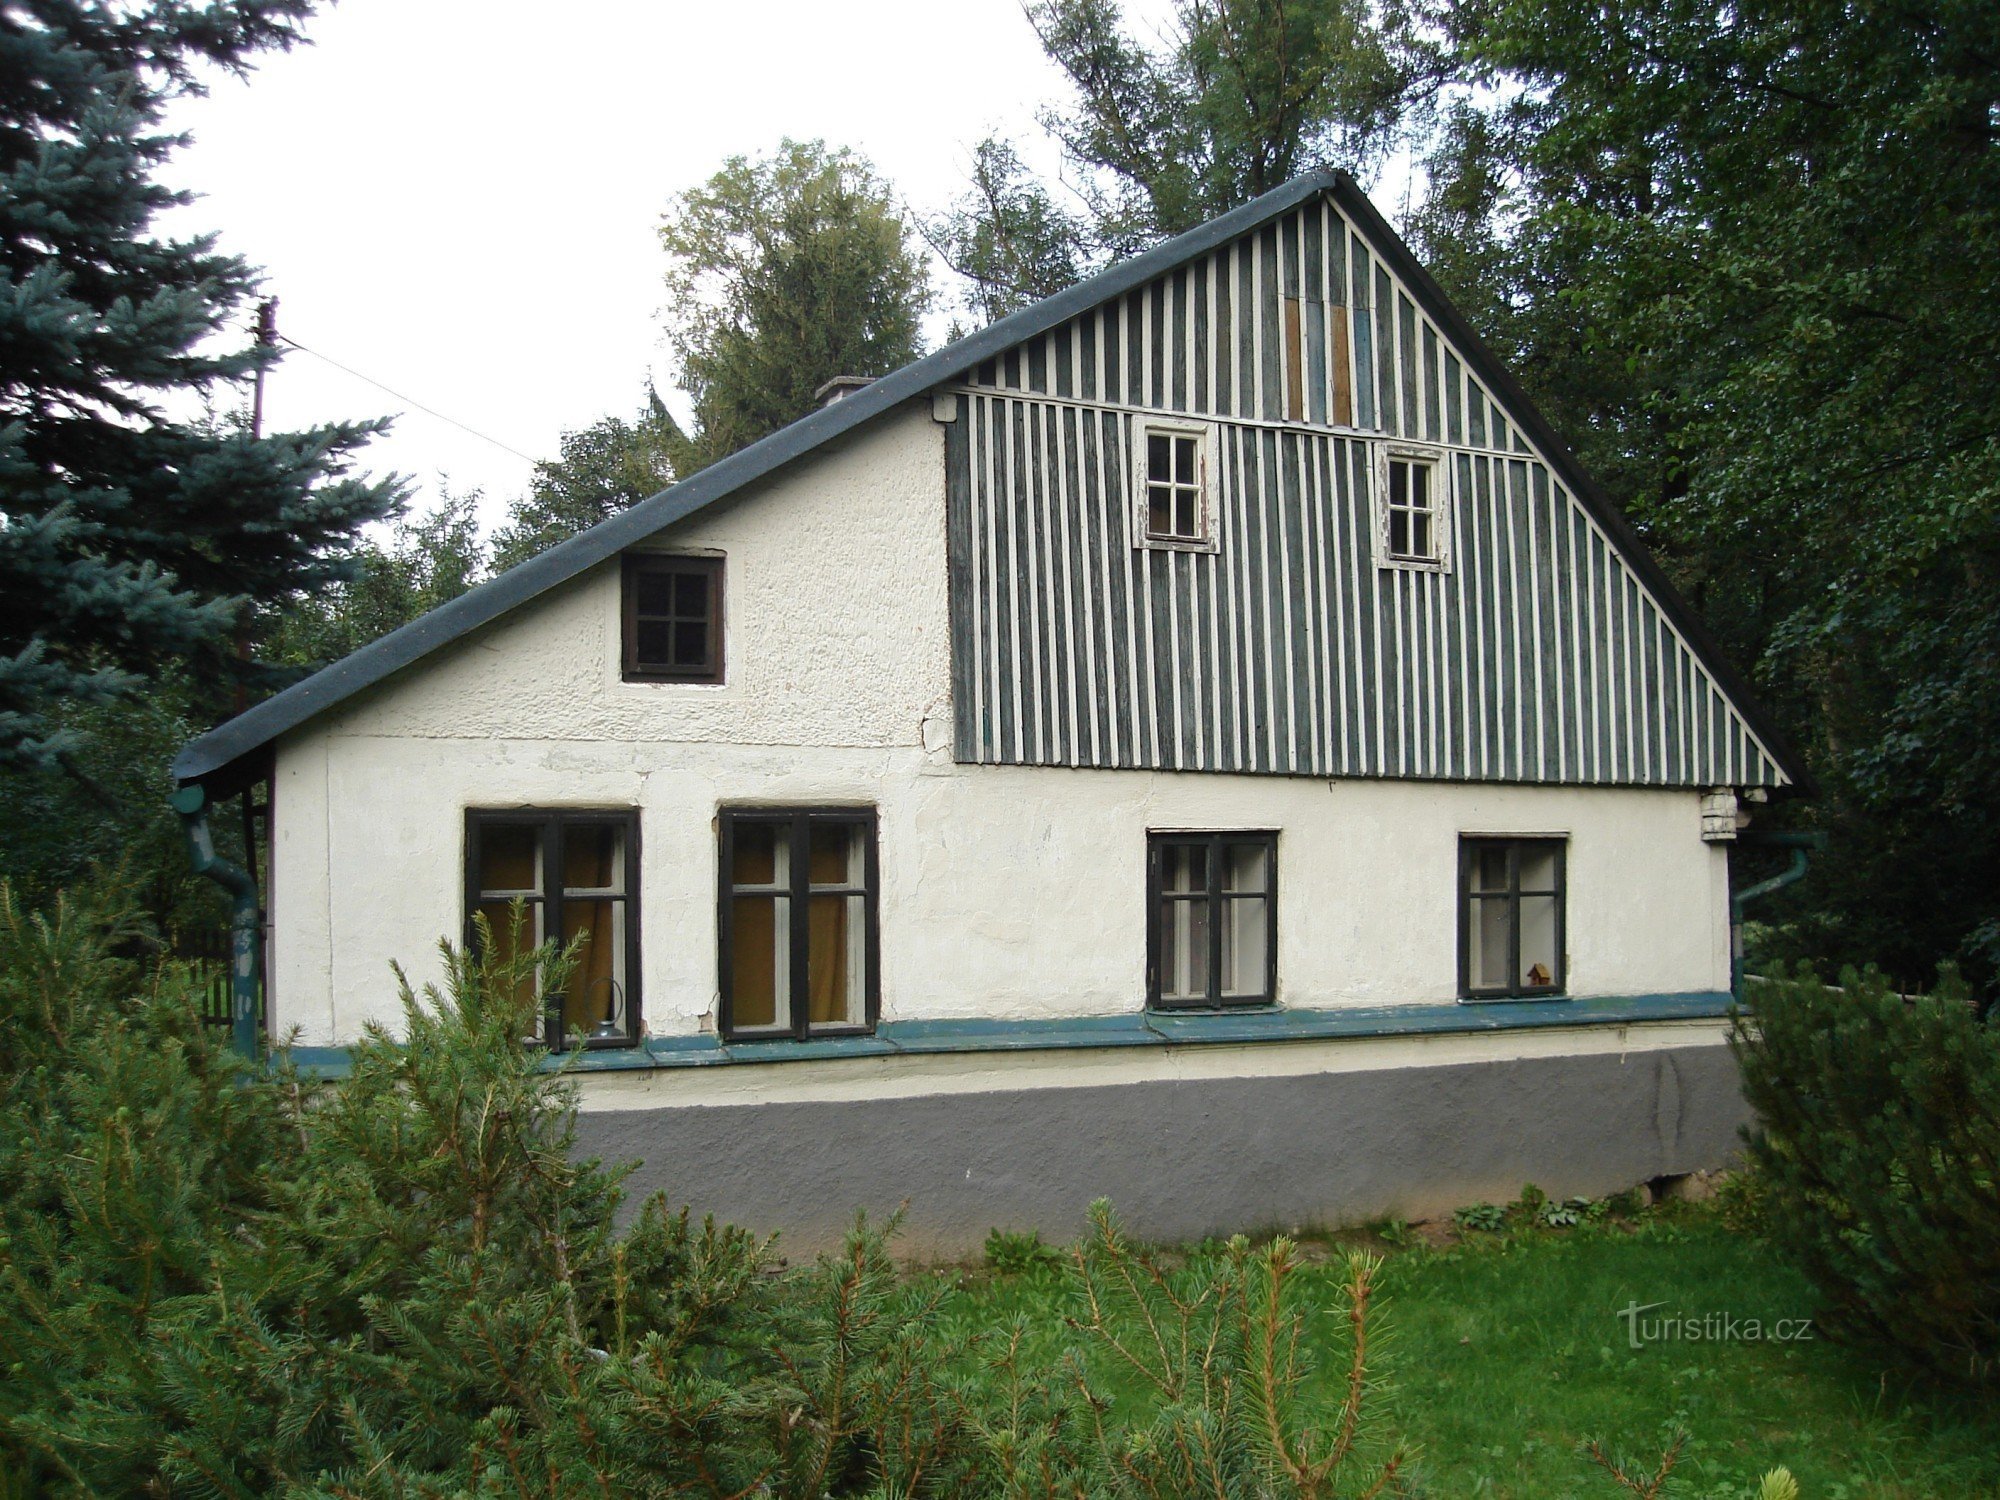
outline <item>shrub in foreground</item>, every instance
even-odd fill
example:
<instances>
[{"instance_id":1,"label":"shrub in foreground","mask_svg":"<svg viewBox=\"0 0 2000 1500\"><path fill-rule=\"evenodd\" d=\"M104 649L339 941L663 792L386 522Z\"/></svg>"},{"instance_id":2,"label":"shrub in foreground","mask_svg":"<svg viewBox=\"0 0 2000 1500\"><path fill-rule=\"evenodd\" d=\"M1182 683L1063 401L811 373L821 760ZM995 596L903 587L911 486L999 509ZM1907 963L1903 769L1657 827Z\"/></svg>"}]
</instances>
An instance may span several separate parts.
<instances>
[{"instance_id":1,"label":"shrub in foreground","mask_svg":"<svg viewBox=\"0 0 2000 1500\"><path fill-rule=\"evenodd\" d=\"M1762 1181L1761 1212L1768 1235L1810 1276L1820 1298L1819 1326L1889 1359L1947 1380L1993 1380L2000 1362L2000 1029L1979 1022L1955 978L1947 975L1934 996L1905 1000L1878 973L1846 971L1834 990L1805 969L1756 988L1754 1013L1736 1016L1734 1041L1749 1102L1758 1117L1749 1152Z\"/></svg>"}]
</instances>

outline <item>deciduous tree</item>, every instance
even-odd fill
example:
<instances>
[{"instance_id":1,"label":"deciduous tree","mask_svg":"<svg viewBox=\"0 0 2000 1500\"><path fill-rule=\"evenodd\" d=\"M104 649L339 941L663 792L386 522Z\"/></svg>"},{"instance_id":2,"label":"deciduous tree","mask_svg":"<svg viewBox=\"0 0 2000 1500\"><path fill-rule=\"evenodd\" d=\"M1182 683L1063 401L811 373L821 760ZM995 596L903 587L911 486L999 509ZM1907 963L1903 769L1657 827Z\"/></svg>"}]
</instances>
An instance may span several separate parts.
<instances>
[{"instance_id":1,"label":"deciduous tree","mask_svg":"<svg viewBox=\"0 0 2000 1500\"><path fill-rule=\"evenodd\" d=\"M683 476L810 412L816 389L835 375L880 376L916 358L921 346L921 318L930 298L926 265L886 183L856 153L817 142L786 141L767 158L731 157L707 183L675 197L659 231L668 256L666 333L679 367L678 384L692 399L694 424L683 451L669 455Z\"/></svg>"}]
</instances>

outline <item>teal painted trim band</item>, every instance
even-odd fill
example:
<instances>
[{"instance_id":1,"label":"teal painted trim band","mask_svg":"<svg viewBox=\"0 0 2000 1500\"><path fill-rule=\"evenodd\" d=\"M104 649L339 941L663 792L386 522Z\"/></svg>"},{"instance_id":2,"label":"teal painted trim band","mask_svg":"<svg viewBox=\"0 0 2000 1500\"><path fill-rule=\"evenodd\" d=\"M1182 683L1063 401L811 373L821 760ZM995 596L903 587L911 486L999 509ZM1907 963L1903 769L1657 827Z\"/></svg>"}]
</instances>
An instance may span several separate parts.
<instances>
[{"instance_id":1,"label":"teal painted trim band","mask_svg":"<svg viewBox=\"0 0 2000 1500\"><path fill-rule=\"evenodd\" d=\"M1496 1002L1393 1005L1290 1010L1274 1007L1215 1012L1146 1012L1111 1016L1016 1020L959 1019L885 1022L872 1034L814 1039L725 1042L711 1034L648 1038L642 1046L548 1056L546 1069L581 1074L901 1055L1089 1049L1141 1046L1194 1046L1488 1033L1555 1027L1589 1027L1725 1018L1732 1002L1727 991ZM290 1048L285 1054L303 1071L338 1077L348 1070L346 1048Z\"/></svg>"}]
</instances>

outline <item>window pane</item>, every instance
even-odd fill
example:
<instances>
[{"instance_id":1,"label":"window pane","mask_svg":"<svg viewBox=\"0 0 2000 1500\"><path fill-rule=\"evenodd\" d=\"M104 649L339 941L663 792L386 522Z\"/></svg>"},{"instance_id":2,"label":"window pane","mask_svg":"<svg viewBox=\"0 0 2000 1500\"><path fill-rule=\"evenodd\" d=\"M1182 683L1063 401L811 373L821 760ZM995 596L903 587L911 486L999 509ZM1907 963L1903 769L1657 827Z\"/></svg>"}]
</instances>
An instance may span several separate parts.
<instances>
[{"instance_id":1,"label":"window pane","mask_svg":"<svg viewBox=\"0 0 2000 1500\"><path fill-rule=\"evenodd\" d=\"M739 1029L789 1025L789 898L782 896L736 896L731 903L731 971L730 1002L732 1025Z\"/></svg>"},{"instance_id":2,"label":"window pane","mask_svg":"<svg viewBox=\"0 0 2000 1500\"><path fill-rule=\"evenodd\" d=\"M705 619L708 615L708 579L705 573L686 572L673 575L675 603L675 613L684 618Z\"/></svg>"},{"instance_id":3,"label":"window pane","mask_svg":"<svg viewBox=\"0 0 2000 1500\"><path fill-rule=\"evenodd\" d=\"M1162 901L1160 970L1162 1000L1203 1000L1208 995L1209 905L1207 899L1168 899Z\"/></svg>"},{"instance_id":4,"label":"window pane","mask_svg":"<svg viewBox=\"0 0 2000 1500\"><path fill-rule=\"evenodd\" d=\"M861 886L865 884L865 830L855 825L814 821L809 830L809 881L816 886Z\"/></svg>"},{"instance_id":5,"label":"window pane","mask_svg":"<svg viewBox=\"0 0 2000 1500\"><path fill-rule=\"evenodd\" d=\"M627 977L625 959L626 902L617 899L571 899L562 904L563 945L580 936L583 942L563 997L564 1026L573 1043L591 1035L625 1035Z\"/></svg>"},{"instance_id":6,"label":"window pane","mask_svg":"<svg viewBox=\"0 0 2000 1500\"><path fill-rule=\"evenodd\" d=\"M479 860L478 885L481 893L541 893L540 829L537 825L488 823L478 829Z\"/></svg>"},{"instance_id":7,"label":"window pane","mask_svg":"<svg viewBox=\"0 0 2000 1500\"><path fill-rule=\"evenodd\" d=\"M708 627L703 622L678 622L673 627L673 665L678 667L699 668L708 663Z\"/></svg>"},{"instance_id":8,"label":"window pane","mask_svg":"<svg viewBox=\"0 0 2000 1500\"><path fill-rule=\"evenodd\" d=\"M1406 556L1410 554L1410 513L1404 510L1392 510L1389 516L1389 551L1393 556Z\"/></svg>"},{"instance_id":9,"label":"window pane","mask_svg":"<svg viewBox=\"0 0 2000 1500\"><path fill-rule=\"evenodd\" d=\"M675 574L654 570L643 570L636 573L634 580L634 597L637 612L641 615L665 616L672 613L677 579Z\"/></svg>"},{"instance_id":10,"label":"window pane","mask_svg":"<svg viewBox=\"0 0 2000 1500\"><path fill-rule=\"evenodd\" d=\"M1150 535L1164 537L1173 535L1173 490L1164 485L1149 486L1147 531Z\"/></svg>"},{"instance_id":11,"label":"window pane","mask_svg":"<svg viewBox=\"0 0 2000 1500\"><path fill-rule=\"evenodd\" d=\"M1260 893L1266 891L1267 846L1259 843L1226 844L1223 853L1223 890L1227 892L1241 892Z\"/></svg>"},{"instance_id":12,"label":"window pane","mask_svg":"<svg viewBox=\"0 0 2000 1500\"><path fill-rule=\"evenodd\" d=\"M1561 967L1556 949L1556 920L1557 898L1553 896L1524 896L1520 902L1521 938L1520 951L1521 971L1518 982L1522 987L1539 988L1553 985Z\"/></svg>"},{"instance_id":13,"label":"window pane","mask_svg":"<svg viewBox=\"0 0 2000 1500\"><path fill-rule=\"evenodd\" d=\"M637 662L648 667L663 667L672 665L673 626L666 622L641 619L635 625L635 653Z\"/></svg>"},{"instance_id":14,"label":"window pane","mask_svg":"<svg viewBox=\"0 0 2000 1500\"><path fill-rule=\"evenodd\" d=\"M1410 469L1410 491L1411 503L1418 508L1428 509L1430 505L1430 488L1431 466L1427 464L1411 464Z\"/></svg>"},{"instance_id":15,"label":"window pane","mask_svg":"<svg viewBox=\"0 0 2000 1500\"><path fill-rule=\"evenodd\" d=\"M1520 889L1524 892L1553 893L1556 889L1557 848L1547 843L1525 843L1520 846Z\"/></svg>"},{"instance_id":16,"label":"window pane","mask_svg":"<svg viewBox=\"0 0 2000 1500\"><path fill-rule=\"evenodd\" d=\"M1419 557L1432 557L1434 552L1431 535L1432 517L1426 512L1414 512L1411 516L1412 543L1409 555Z\"/></svg>"},{"instance_id":17,"label":"window pane","mask_svg":"<svg viewBox=\"0 0 2000 1500\"><path fill-rule=\"evenodd\" d=\"M1389 464L1389 501L1392 506L1406 506L1409 502L1409 465L1403 461L1392 460Z\"/></svg>"},{"instance_id":18,"label":"window pane","mask_svg":"<svg viewBox=\"0 0 2000 1500\"><path fill-rule=\"evenodd\" d=\"M1473 892L1504 892L1508 891L1507 870L1507 849L1505 845L1488 843L1474 846L1471 886Z\"/></svg>"},{"instance_id":19,"label":"window pane","mask_svg":"<svg viewBox=\"0 0 2000 1500\"><path fill-rule=\"evenodd\" d=\"M1469 917L1468 948L1468 973L1471 985L1479 989L1504 989L1510 987L1509 963L1511 903L1506 897L1473 900Z\"/></svg>"},{"instance_id":20,"label":"window pane","mask_svg":"<svg viewBox=\"0 0 2000 1500\"><path fill-rule=\"evenodd\" d=\"M565 825L563 832L564 886L566 890L593 890L624 891L624 828L614 824Z\"/></svg>"},{"instance_id":21,"label":"window pane","mask_svg":"<svg viewBox=\"0 0 2000 1500\"><path fill-rule=\"evenodd\" d=\"M1192 490L1176 490L1174 533L1179 538L1194 539L1200 536L1197 507L1197 493Z\"/></svg>"},{"instance_id":22,"label":"window pane","mask_svg":"<svg viewBox=\"0 0 2000 1500\"><path fill-rule=\"evenodd\" d=\"M1147 472L1149 480L1165 481L1170 479L1172 474L1171 443L1165 435L1148 435L1148 467Z\"/></svg>"},{"instance_id":23,"label":"window pane","mask_svg":"<svg viewBox=\"0 0 2000 1500\"><path fill-rule=\"evenodd\" d=\"M1269 903L1264 897L1231 898L1223 902L1223 926L1221 934L1221 995L1226 998L1264 997L1268 977Z\"/></svg>"},{"instance_id":24,"label":"window pane","mask_svg":"<svg viewBox=\"0 0 2000 1500\"><path fill-rule=\"evenodd\" d=\"M866 1020L863 1002L865 994L865 896L857 895L812 895L808 902L808 1021L815 1024L861 1024Z\"/></svg>"},{"instance_id":25,"label":"window pane","mask_svg":"<svg viewBox=\"0 0 2000 1500\"><path fill-rule=\"evenodd\" d=\"M731 882L736 887L783 886L789 885L789 828L783 825L740 821L733 824L734 844Z\"/></svg>"},{"instance_id":26,"label":"window pane","mask_svg":"<svg viewBox=\"0 0 2000 1500\"><path fill-rule=\"evenodd\" d=\"M1170 892L1206 892L1207 847L1203 845L1166 845L1162 850L1162 890Z\"/></svg>"},{"instance_id":27,"label":"window pane","mask_svg":"<svg viewBox=\"0 0 2000 1500\"><path fill-rule=\"evenodd\" d=\"M1192 485L1196 481L1197 441L1189 436L1174 439L1175 459L1175 479L1179 484Z\"/></svg>"}]
</instances>

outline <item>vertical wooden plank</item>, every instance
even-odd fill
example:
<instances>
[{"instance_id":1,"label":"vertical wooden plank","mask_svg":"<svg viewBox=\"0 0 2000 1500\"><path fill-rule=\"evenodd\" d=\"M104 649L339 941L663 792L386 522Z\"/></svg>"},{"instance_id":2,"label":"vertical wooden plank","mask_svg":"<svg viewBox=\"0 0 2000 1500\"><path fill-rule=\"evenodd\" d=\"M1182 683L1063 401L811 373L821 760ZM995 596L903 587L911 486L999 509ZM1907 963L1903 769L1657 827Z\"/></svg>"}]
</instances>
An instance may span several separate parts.
<instances>
[{"instance_id":1,"label":"vertical wooden plank","mask_svg":"<svg viewBox=\"0 0 2000 1500\"><path fill-rule=\"evenodd\" d=\"M1376 417L1375 426L1387 433L1401 434L1397 393L1395 322L1395 294L1387 269L1377 264L1374 269L1374 289L1372 305L1374 312L1373 342L1375 351Z\"/></svg>"},{"instance_id":2,"label":"vertical wooden plank","mask_svg":"<svg viewBox=\"0 0 2000 1500\"><path fill-rule=\"evenodd\" d=\"M1048 411L1052 455L1051 466L1056 502L1056 550L1061 572L1061 622L1064 638L1065 737L1066 763L1073 765L1089 763L1085 747L1089 700L1084 681L1089 659L1083 641L1078 596L1084 587L1078 557L1079 520L1074 501L1073 462L1067 430L1075 408L1052 405Z\"/></svg>"},{"instance_id":3,"label":"vertical wooden plank","mask_svg":"<svg viewBox=\"0 0 2000 1500\"><path fill-rule=\"evenodd\" d=\"M1058 606L1054 572L1053 525L1049 512L1050 477L1045 428L1046 406L1038 402L1023 402L1021 407L1026 423L1027 480L1021 497L1029 528L1028 562L1033 650L1029 659L1034 679L1030 700L1034 713L1033 759L1036 764L1048 764L1059 757L1060 647L1053 615Z\"/></svg>"},{"instance_id":4,"label":"vertical wooden plank","mask_svg":"<svg viewBox=\"0 0 2000 1500\"><path fill-rule=\"evenodd\" d=\"M1423 428L1427 441L1440 442L1445 440L1442 412L1443 379L1439 339L1436 331L1428 321L1420 318L1423 360L1422 379L1424 418Z\"/></svg>"},{"instance_id":5,"label":"vertical wooden plank","mask_svg":"<svg viewBox=\"0 0 2000 1500\"><path fill-rule=\"evenodd\" d=\"M1348 308L1342 306L1329 308L1332 334L1332 351L1330 357L1333 384L1332 389L1331 420L1334 425L1346 427L1354 425L1352 372L1350 367L1349 326Z\"/></svg>"},{"instance_id":6,"label":"vertical wooden plank","mask_svg":"<svg viewBox=\"0 0 2000 1500\"><path fill-rule=\"evenodd\" d=\"M1349 319L1353 343L1355 413L1358 427L1377 428L1375 397L1376 384L1372 334L1373 324L1369 286L1371 278L1366 254L1357 237L1354 243L1351 278L1353 287Z\"/></svg>"},{"instance_id":7,"label":"vertical wooden plank","mask_svg":"<svg viewBox=\"0 0 2000 1500\"><path fill-rule=\"evenodd\" d=\"M1468 454L1458 453L1450 458L1455 471L1455 490L1451 510L1454 571L1451 577L1451 608L1455 643L1454 668L1458 691L1458 709L1451 761L1453 776L1469 779L1474 773L1473 744L1476 724L1472 695L1477 659L1472 655L1468 621L1472 608L1469 586L1470 537L1466 513L1473 496L1472 460Z\"/></svg>"},{"instance_id":8,"label":"vertical wooden plank","mask_svg":"<svg viewBox=\"0 0 2000 1500\"><path fill-rule=\"evenodd\" d=\"M950 628L950 674L953 714L953 759L964 763L974 759L976 644L973 604L975 560L972 555L969 399L962 395L956 398L956 418L945 430L948 601Z\"/></svg>"},{"instance_id":9,"label":"vertical wooden plank","mask_svg":"<svg viewBox=\"0 0 2000 1500\"><path fill-rule=\"evenodd\" d=\"M1215 411L1214 390L1215 382L1214 349L1212 334L1215 313L1214 294L1214 256L1207 256L1201 260L1196 270L1191 299L1193 329L1190 356L1193 362L1195 397L1192 409L1205 414Z\"/></svg>"},{"instance_id":10,"label":"vertical wooden plank","mask_svg":"<svg viewBox=\"0 0 2000 1500\"><path fill-rule=\"evenodd\" d=\"M1399 288L1396 299L1398 347L1398 367L1401 402L1399 432L1406 437L1419 438L1425 433L1424 382L1422 378L1422 357L1415 304Z\"/></svg>"},{"instance_id":11,"label":"vertical wooden plank","mask_svg":"<svg viewBox=\"0 0 2000 1500\"><path fill-rule=\"evenodd\" d=\"M1298 749L1299 707L1297 691L1298 655L1297 627L1300 615L1293 585L1294 562L1300 553L1293 547L1294 509L1298 499L1290 450L1298 442L1295 433L1273 434L1270 503L1276 513L1275 550L1271 565L1278 579L1281 652L1273 653L1284 675L1283 766L1289 773L1299 770Z\"/></svg>"},{"instance_id":12,"label":"vertical wooden plank","mask_svg":"<svg viewBox=\"0 0 2000 1500\"><path fill-rule=\"evenodd\" d=\"M1190 409L1191 393L1187 379L1187 361L1185 351L1189 344L1188 273L1183 266L1160 283L1160 302L1163 320L1160 355L1163 366L1161 385L1162 405L1181 411Z\"/></svg>"},{"instance_id":13,"label":"vertical wooden plank","mask_svg":"<svg viewBox=\"0 0 2000 1500\"><path fill-rule=\"evenodd\" d=\"M1302 302L1298 297L1288 296L1282 300L1283 320L1285 382L1285 420L1302 423L1305 419L1305 373Z\"/></svg>"},{"instance_id":14,"label":"vertical wooden plank","mask_svg":"<svg viewBox=\"0 0 2000 1500\"><path fill-rule=\"evenodd\" d=\"M1254 723L1255 676L1253 666L1253 599L1249 557L1250 515L1255 503L1254 481L1246 456L1247 433L1241 426L1227 429L1231 490L1237 502L1230 507L1231 531L1224 554L1229 561L1233 704L1231 732L1234 770L1247 771L1255 768Z\"/></svg>"},{"instance_id":15,"label":"vertical wooden plank","mask_svg":"<svg viewBox=\"0 0 2000 1500\"><path fill-rule=\"evenodd\" d=\"M1213 415L1224 410L1224 399L1220 384L1221 371L1218 353L1221 346L1226 290L1222 284L1224 263L1221 254L1213 254L1204 260L1204 280L1206 303L1206 411Z\"/></svg>"},{"instance_id":16,"label":"vertical wooden plank","mask_svg":"<svg viewBox=\"0 0 2000 1500\"><path fill-rule=\"evenodd\" d=\"M1501 779L1503 743L1500 731L1501 703L1498 672L1499 653L1497 632L1498 604L1493 582L1498 564L1494 525L1493 464L1483 456L1475 464L1477 500L1472 517L1472 550L1466 559L1467 571L1478 583L1478 605L1475 620L1480 776L1490 779Z\"/></svg>"},{"instance_id":17,"label":"vertical wooden plank","mask_svg":"<svg viewBox=\"0 0 2000 1500\"><path fill-rule=\"evenodd\" d=\"M1124 476L1129 472L1123 449L1125 419L1116 412L1101 412L1091 424L1095 442L1095 466L1100 494L1106 548L1105 567L1106 633L1109 672L1107 677L1113 764L1128 768L1137 764L1135 733L1137 709L1134 605L1130 592L1131 510Z\"/></svg>"}]
</instances>

